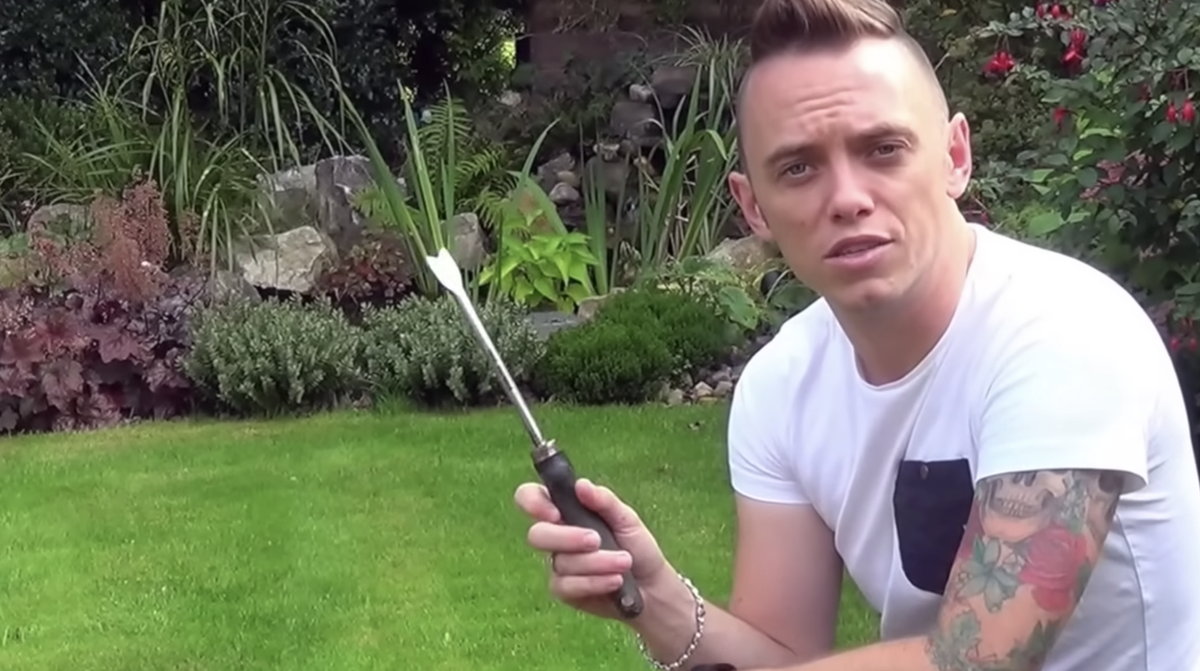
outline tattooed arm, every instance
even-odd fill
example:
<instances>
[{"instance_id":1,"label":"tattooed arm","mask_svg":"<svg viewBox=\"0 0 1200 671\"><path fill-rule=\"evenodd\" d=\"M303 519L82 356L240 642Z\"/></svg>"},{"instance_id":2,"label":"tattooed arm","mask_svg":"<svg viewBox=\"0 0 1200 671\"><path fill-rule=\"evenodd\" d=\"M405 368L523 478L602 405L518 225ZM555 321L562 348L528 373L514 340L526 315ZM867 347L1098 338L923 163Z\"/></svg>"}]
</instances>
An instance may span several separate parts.
<instances>
[{"instance_id":1,"label":"tattooed arm","mask_svg":"<svg viewBox=\"0 0 1200 671\"><path fill-rule=\"evenodd\" d=\"M1074 609L1098 559L1121 492L1123 475L1108 471L1056 470L999 475L981 481L957 559L950 574L936 630L923 645L931 668L940 671L1037 671Z\"/></svg>"},{"instance_id":2,"label":"tattooed arm","mask_svg":"<svg viewBox=\"0 0 1200 671\"><path fill-rule=\"evenodd\" d=\"M796 667L790 671L1038 671L1079 599L1099 556L1118 501L1123 475L1112 471L1050 470L997 475L981 482L948 583L936 627L929 635L866 646Z\"/></svg>"}]
</instances>

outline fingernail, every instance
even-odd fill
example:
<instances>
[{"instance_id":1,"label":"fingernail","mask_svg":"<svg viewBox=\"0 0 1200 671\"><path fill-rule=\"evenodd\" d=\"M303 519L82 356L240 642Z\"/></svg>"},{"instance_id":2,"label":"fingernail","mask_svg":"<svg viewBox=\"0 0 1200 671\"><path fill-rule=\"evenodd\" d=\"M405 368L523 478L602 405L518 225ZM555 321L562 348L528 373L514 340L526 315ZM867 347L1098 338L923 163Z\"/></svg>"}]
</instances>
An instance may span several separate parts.
<instances>
[{"instance_id":1,"label":"fingernail","mask_svg":"<svg viewBox=\"0 0 1200 671\"><path fill-rule=\"evenodd\" d=\"M599 534L593 531L589 531L586 537L589 544L590 545L598 548L600 544L600 538Z\"/></svg>"}]
</instances>

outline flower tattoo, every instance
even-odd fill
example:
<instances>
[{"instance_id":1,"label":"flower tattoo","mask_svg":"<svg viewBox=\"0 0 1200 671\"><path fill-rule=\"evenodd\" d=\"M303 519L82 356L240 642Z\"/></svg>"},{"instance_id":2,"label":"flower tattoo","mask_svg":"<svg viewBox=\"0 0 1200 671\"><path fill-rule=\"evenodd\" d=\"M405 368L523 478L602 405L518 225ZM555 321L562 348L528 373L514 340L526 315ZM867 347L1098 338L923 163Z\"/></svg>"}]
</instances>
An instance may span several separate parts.
<instances>
[{"instance_id":1,"label":"flower tattoo","mask_svg":"<svg viewBox=\"0 0 1200 671\"><path fill-rule=\"evenodd\" d=\"M1000 669L1038 669L1083 593L1106 536L1121 492L1121 476L1113 472L1060 470L1005 474L980 482L945 592L938 627L928 640L926 652L934 667L942 671L994 671ZM1003 636L986 633L985 622L1005 617L1005 612L1020 608L1036 613L1036 622L1013 642L1011 624L1000 626Z\"/></svg>"}]
</instances>

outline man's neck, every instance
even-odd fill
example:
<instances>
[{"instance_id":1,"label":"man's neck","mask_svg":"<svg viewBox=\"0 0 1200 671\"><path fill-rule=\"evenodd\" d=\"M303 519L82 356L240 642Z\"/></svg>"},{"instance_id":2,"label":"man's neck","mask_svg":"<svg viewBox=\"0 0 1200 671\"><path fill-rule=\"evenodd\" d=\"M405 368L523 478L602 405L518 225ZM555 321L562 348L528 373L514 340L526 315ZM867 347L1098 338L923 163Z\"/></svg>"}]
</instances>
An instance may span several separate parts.
<instances>
[{"instance_id":1,"label":"man's neck","mask_svg":"<svg viewBox=\"0 0 1200 671\"><path fill-rule=\"evenodd\" d=\"M906 296L896 305L873 314L839 315L839 320L854 348L862 377L870 384L881 385L901 379L919 365L938 343L948 328L956 310L964 287L967 273L974 256L976 241L974 232L961 217L956 225L949 227L953 232L938 251L928 272L917 280Z\"/></svg>"}]
</instances>

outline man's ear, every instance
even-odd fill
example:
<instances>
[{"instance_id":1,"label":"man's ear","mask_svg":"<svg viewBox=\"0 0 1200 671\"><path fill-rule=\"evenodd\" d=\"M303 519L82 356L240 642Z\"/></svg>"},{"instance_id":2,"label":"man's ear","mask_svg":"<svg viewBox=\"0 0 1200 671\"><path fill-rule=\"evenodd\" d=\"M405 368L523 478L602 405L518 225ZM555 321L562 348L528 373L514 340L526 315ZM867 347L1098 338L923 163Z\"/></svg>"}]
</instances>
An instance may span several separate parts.
<instances>
[{"instance_id":1,"label":"man's ear","mask_svg":"<svg viewBox=\"0 0 1200 671\"><path fill-rule=\"evenodd\" d=\"M947 195L953 200L958 200L966 191L971 177L973 160L969 125L963 113L956 113L951 119L949 123L947 154Z\"/></svg>"},{"instance_id":2,"label":"man's ear","mask_svg":"<svg viewBox=\"0 0 1200 671\"><path fill-rule=\"evenodd\" d=\"M743 173L733 171L729 174L728 181L730 190L753 234L763 240L769 242L773 240L770 230L760 210L748 177Z\"/></svg>"}]
</instances>

